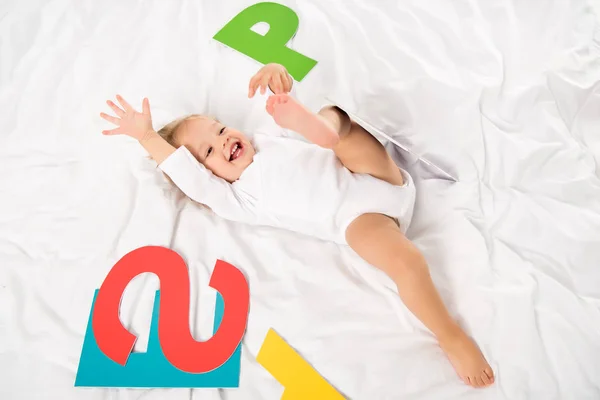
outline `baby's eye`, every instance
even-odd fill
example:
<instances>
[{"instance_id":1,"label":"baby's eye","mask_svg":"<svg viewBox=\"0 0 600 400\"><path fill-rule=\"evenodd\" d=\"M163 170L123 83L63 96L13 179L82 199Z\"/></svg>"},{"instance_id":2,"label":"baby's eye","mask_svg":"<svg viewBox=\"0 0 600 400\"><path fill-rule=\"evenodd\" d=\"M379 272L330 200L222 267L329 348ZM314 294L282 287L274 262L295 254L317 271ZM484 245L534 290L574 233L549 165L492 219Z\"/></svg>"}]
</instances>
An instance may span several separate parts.
<instances>
[{"instance_id":1,"label":"baby's eye","mask_svg":"<svg viewBox=\"0 0 600 400\"><path fill-rule=\"evenodd\" d=\"M219 135L220 134L221 136L224 132L226 128L224 126L220 131Z\"/></svg>"},{"instance_id":2,"label":"baby's eye","mask_svg":"<svg viewBox=\"0 0 600 400\"><path fill-rule=\"evenodd\" d=\"M207 158L212 152L213 148L211 147L210 146L207 152Z\"/></svg>"}]
</instances>

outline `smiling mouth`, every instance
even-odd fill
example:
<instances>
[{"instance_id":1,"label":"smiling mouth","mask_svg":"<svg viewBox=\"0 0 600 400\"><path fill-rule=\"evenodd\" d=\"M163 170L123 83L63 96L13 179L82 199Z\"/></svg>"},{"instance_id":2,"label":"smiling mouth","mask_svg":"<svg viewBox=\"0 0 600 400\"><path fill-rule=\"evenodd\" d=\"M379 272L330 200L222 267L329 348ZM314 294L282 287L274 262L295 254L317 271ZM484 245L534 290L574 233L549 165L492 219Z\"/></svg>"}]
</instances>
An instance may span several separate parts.
<instances>
[{"instance_id":1,"label":"smiling mouth","mask_svg":"<svg viewBox=\"0 0 600 400\"><path fill-rule=\"evenodd\" d=\"M243 151L243 146L241 142L237 142L232 145L230 152L230 156L229 161L233 161L240 157L242 155Z\"/></svg>"}]
</instances>

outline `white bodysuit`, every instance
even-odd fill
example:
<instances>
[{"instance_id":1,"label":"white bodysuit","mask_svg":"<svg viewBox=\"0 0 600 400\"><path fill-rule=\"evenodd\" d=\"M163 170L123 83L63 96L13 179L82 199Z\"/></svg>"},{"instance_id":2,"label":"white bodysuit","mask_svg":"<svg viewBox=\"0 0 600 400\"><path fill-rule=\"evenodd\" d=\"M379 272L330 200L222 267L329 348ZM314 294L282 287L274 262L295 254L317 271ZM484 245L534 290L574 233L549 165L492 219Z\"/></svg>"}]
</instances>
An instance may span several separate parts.
<instances>
[{"instance_id":1,"label":"white bodysuit","mask_svg":"<svg viewBox=\"0 0 600 400\"><path fill-rule=\"evenodd\" d=\"M212 174L182 145L159 166L188 197L211 208L219 217L238 222L282 228L340 244L347 244L345 237L346 228L355 218L365 213L381 213L396 219L402 231L406 231L412 218L415 196L414 182L408 173L401 169L405 182L403 186L396 186L366 174L354 174L343 166L332 150L299 140L281 136L285 134L283 130L279 133L267 134L255 134L252 139L256 152L253 162L245 169L239 179L232 184Z\"/></svg>"}]
</instances>

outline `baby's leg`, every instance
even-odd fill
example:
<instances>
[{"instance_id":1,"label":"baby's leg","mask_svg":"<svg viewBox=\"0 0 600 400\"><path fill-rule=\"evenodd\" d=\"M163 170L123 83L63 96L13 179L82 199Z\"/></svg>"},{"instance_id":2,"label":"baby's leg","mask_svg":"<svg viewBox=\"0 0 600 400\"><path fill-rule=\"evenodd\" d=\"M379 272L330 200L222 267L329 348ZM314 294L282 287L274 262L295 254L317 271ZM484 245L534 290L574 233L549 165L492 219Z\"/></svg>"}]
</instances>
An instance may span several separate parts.
<instances>
[{"instance_id":1,"label":"baby's leg","mask_svg":"<svg viewBox=\"0 0 600 400\"><path fill-rule=\"evenodd\" d=\"M381 214L364 214L352 222L345 233L347 241L354 251L368 262L386 273L396 284L400 297L411 312L422 321L424 325L432 331L455 369L464 382L475 387L487 386L495 381L493 371L476 345L449 315L431 279L425 259L416 247L405 237L392 219Z\"/></svg>"},{"instance_id":2,"label":"baby's leg","mask_svg":"<svg viewBox=\"0 0 600 400\"><path fill-rule=\"evenodd\" d=\"M339 159L349 170L355 173L369 174L377 178L388 182L395 185L403 185L403 176L395 163L384 147L377 139L358 124L350 119L346 113L337 107L333 106L328 106L319 111L318 116L326 122L330 127L338 132L340 140L332 148Z\"/></svg>"},{"instance_id":3,"label":"baby's leg","mask_svg":"<svg viewBox=\"0 0 600 400\"><path fill-rule=\"evenodd\" d=\"M289 95L276 95L270 97L267 103L267 110L279 125L299 133L312 142L322 147L331 148L343 164L352 172L368 174L396 185L402 185L404 180L398 168L381 143L359 125L350 119L348 115L339 108L331 106L323 108L318 114L312 113Z\"/></svg>"}]
</instances>

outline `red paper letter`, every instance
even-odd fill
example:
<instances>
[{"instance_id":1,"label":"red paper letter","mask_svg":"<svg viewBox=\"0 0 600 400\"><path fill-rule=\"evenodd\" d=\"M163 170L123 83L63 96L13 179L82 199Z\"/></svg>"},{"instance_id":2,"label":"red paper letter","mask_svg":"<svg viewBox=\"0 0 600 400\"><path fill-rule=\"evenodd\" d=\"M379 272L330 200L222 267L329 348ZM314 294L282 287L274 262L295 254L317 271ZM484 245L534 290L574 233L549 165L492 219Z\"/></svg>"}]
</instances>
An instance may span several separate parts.
<instances>
[{"instance_id":1,"label":"red paper letter","mask_svg":"<svg viewBox=\"0 0 600 400\"><path fill-rule=\"evenodd\" d=\"M204 373L220 367L233 353L243 337L248 317L249 293L247 281L241 271L228 263L218 260L213 271L209 285L220 293L224 302L224 314L218 330L207 342L198 342L193 339L189 327L189 314L190 286L187 268L183 259L175 252L166 248L154 246L147 246L132 251L119 260L108 274L97 295L92 322L93 330L98 347L110 359L121 365L125 365L137 338L123 327L119 318L119 308L122 295L129 282L136 276L142 273L149 272L156 274L160 281L159 339L165 356L172 365L186 372L193 373Z\"/></svg>"}]
</instances>

